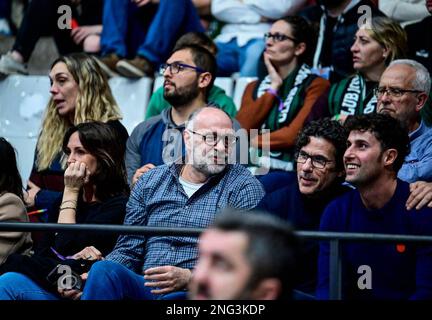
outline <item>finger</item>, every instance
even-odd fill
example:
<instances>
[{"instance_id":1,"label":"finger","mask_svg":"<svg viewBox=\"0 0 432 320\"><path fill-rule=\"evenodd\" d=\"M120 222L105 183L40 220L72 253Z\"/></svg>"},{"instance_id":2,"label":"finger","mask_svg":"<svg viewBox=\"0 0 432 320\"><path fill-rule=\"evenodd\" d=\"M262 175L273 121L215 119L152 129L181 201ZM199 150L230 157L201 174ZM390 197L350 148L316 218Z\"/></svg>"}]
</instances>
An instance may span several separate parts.
<instances>
[{"instance_id":1,"label":"finger","mask_svg":"<svg viewBox=\"0 0 432 320\"><path fill-rule=\"evenodd\" d=\"M427 192L420 198L422 198L420 202L416 205L416 210L418 210L422 208L431 202L432 198L432 194Z\"/></svg>"},{"instance_id":2,"label":"finger","mask_svg":"<svg viewBox=\"0 0 432 320\"><path fill-rule=\"evenodd\" d=\"M419 188L417 189L411 193L407 202L407 209L410 210L418 205L423 199L427 193L423 188Z\"/></svg>"},{"instance_id":3,"label":"finger","mask_svg":"<svg viewBox=\"0 0 432 320\"><path fill-rule=\"evenodd\" d=\"M169 266L162 266L160 267L155 267L146 269L144 272L145 275L159 274L168 272L169 270Z\"/></svg>"},{"instance_id":4,"label":"finger","mask_svg":"<svg viewBox=\"0 0 432 320\"><path fill-rule=\"evenodd\" d=\"M29 188L39 187L35 184L30 180L28 180L27 184Z\"/></svg>"},{"instance_id":5,"label":"finger","mask_svg":"<svg viewBox=\"0 0 432 320\"><path fill-rule=\"evenodd\" d=\"M169 293L175 290L175 288L169 287L166 288L153 290L151 290L151 293L156 294L162 294Z\"/></svg>"},{"instance_id":6,"label":"finger","mask_svg":"<svg viewBox=\"0 0 432 320\"><path fill-rule=\"evenodd\" d=\"M144 279L147 280L153 280L151 281L158 280L167 280L169 277L167 273L164 273L160 274L156 274L148 275L144 275Z\"/></svg>"},{"instance_id":7,"label":"finger","mask_svg":"<svg viewBox=\"0 0 432 320\"><path fill-rule=\"evenodd\" d=\"M149 282L145 282L144 285L147 287L152 287L163 288L170 287L174 284L173 283L172 281L153 281Z\"/></svg>"}]
</instances>

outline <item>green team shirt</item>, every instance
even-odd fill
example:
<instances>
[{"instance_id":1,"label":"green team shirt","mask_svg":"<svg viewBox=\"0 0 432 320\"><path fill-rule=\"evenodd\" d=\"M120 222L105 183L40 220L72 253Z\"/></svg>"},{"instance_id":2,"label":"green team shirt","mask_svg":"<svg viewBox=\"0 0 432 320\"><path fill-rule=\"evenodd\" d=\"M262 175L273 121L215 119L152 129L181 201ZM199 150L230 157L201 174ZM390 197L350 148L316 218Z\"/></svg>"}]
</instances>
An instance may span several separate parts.
<instances>
[{"instance_id":1,"label":"green team shirt","mask_svg":"<svg viewBox=\"0 0 432 320\"><path fill-rule=\"evenodd\" d=\"M214 85L211 89L209 93L208 101L217 105L223 110L227 113L233 118L234 118L237 112L237 109L232 98L226 95L225 91L219 87ZM147 119L151 117L159 114L165 109L170 107L170 104L164 99L163 94L163 87L160 87L153 93L148 104L145 118Z\"/></svg>"}]
</instances>

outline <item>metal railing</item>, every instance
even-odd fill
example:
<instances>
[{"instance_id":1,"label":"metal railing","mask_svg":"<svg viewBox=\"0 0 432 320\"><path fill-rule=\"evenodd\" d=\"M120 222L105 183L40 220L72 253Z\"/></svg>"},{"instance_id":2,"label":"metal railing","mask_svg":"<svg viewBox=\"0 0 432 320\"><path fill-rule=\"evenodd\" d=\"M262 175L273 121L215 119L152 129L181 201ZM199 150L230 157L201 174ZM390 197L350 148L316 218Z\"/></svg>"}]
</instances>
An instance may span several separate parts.
<instances>
[{"instance_id":1,"label":"metal railing","mask_svg":"<svg viewBox=\"0 0 432 320\"><path fill-rule=\"evenodd\" d=\"M397 235L393 234L378 234L356 233L305 231L297 231L296 234L300 237L312 240L325 240L330 242L330 251L329 298L333 300L341 300L341 246L343 241L363 241L386 242L398 242L424 244L428 243L432 244L432 236ZM20 222L12 223L3 221L0 225L0 231L21 231L25 232L40 231L56 232L60 231L81 232L99 232L119 234L130 234L152 236L198 236L206 229L198 228L151 227L143 226L109 225L97 224L68 224L46 223L26 223Z\"/></svg>"}]
</instances>

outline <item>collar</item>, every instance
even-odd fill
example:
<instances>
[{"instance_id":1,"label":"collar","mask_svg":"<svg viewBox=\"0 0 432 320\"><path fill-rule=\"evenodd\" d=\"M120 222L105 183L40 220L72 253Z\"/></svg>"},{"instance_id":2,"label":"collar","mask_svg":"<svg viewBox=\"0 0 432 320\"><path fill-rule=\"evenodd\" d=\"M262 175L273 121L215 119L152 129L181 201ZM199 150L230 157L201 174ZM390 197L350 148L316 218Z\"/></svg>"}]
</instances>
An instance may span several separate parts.
<instances>
[{"instance_id":1,"label":"collar","mask_svg":"<svg viewBox=\"0 0 432 320\"><path fill-rule=\"evenodd\" d=\"M414 140L419 137L426 133L430 128L426 126L422 119L419 126L416 130L415 130L409 134L409 137L410 141Z\"/></svg>"}]
</instances>

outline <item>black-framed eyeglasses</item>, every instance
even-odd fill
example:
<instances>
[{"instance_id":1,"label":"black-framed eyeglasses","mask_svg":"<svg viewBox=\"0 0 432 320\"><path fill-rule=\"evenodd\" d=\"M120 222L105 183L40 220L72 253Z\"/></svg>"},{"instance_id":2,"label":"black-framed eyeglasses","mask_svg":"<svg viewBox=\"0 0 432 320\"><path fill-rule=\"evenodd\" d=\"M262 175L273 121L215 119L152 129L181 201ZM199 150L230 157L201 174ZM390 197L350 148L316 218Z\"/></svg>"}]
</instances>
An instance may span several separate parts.
<instances>
[{"instance_id":1,"label":"black-framed eyeglasses","mask_svg":"<svg viewBox=\"0 0 432 320\"><path fill-rule=\"evenodd\" d=\"M185 64L177 62L170 63L172 64L165 63L161 65L159 71L162 76L169 67L169 69L171 74L176 74L182 71L186 68L192 69L199 73L202 73L206 71L198 67Z\"/></svg>"},{"instance_id":2,"label":"black-framed eyeglasses","mask_svg":"<svg viewBox=\"0 0 432 320\"><path fill-rule=\"evenodd\" d=\"M264 34L264 40L273 39L274 42L280 42L286 40L290 40L296 43L298 42L298 40L294 38L283 34L277 33L271 33L269 32Z\"/></svg>"},{"instance_id":3,"label":"black-framed eyeglasses","mask_svg":"<svg viewBox=\"0 0 432 320\"><path fill-rule=\"evenodd\" d=\"M223 141L226 148L233 145L237 142L238 138L236 135L230 134L221 135L214 132L205 134L202 134L191 130L187 130L190 132L197 135L201 136L204 142L208 145L213 147L217 145L217 144L221 139L225 139Z\"/></svg>"},{"instance_id":4,"label":"black-framed eyeglasses","mask_svg":"<svg viewBox=\"0 0 432 320\"><path fill-rule=\"evenodd\" d=\"M311 159L312 166L315 168L320 169L324 169L328 163L334 162L333 160L329 160L322 156L318 155L310 155L305 152L301 151L297 154L296 158L296 162L302 164L306 163L309 158Z\"/></svg>"},{"instance_id":5,"label":"black-framed eyeglasses","mask_svg":"<svg viewBox=\"0 0 432 320\"><path fill-rule=\"evenodd\" d=\"M383 96L385 92L387 95L398 98L405 94L406 93L420 93L424 91L417 90L405 89L389 87L387 88L383 87L379 87L374 89L374 93L378 98Z\"/></svg>"}]
</instances>

